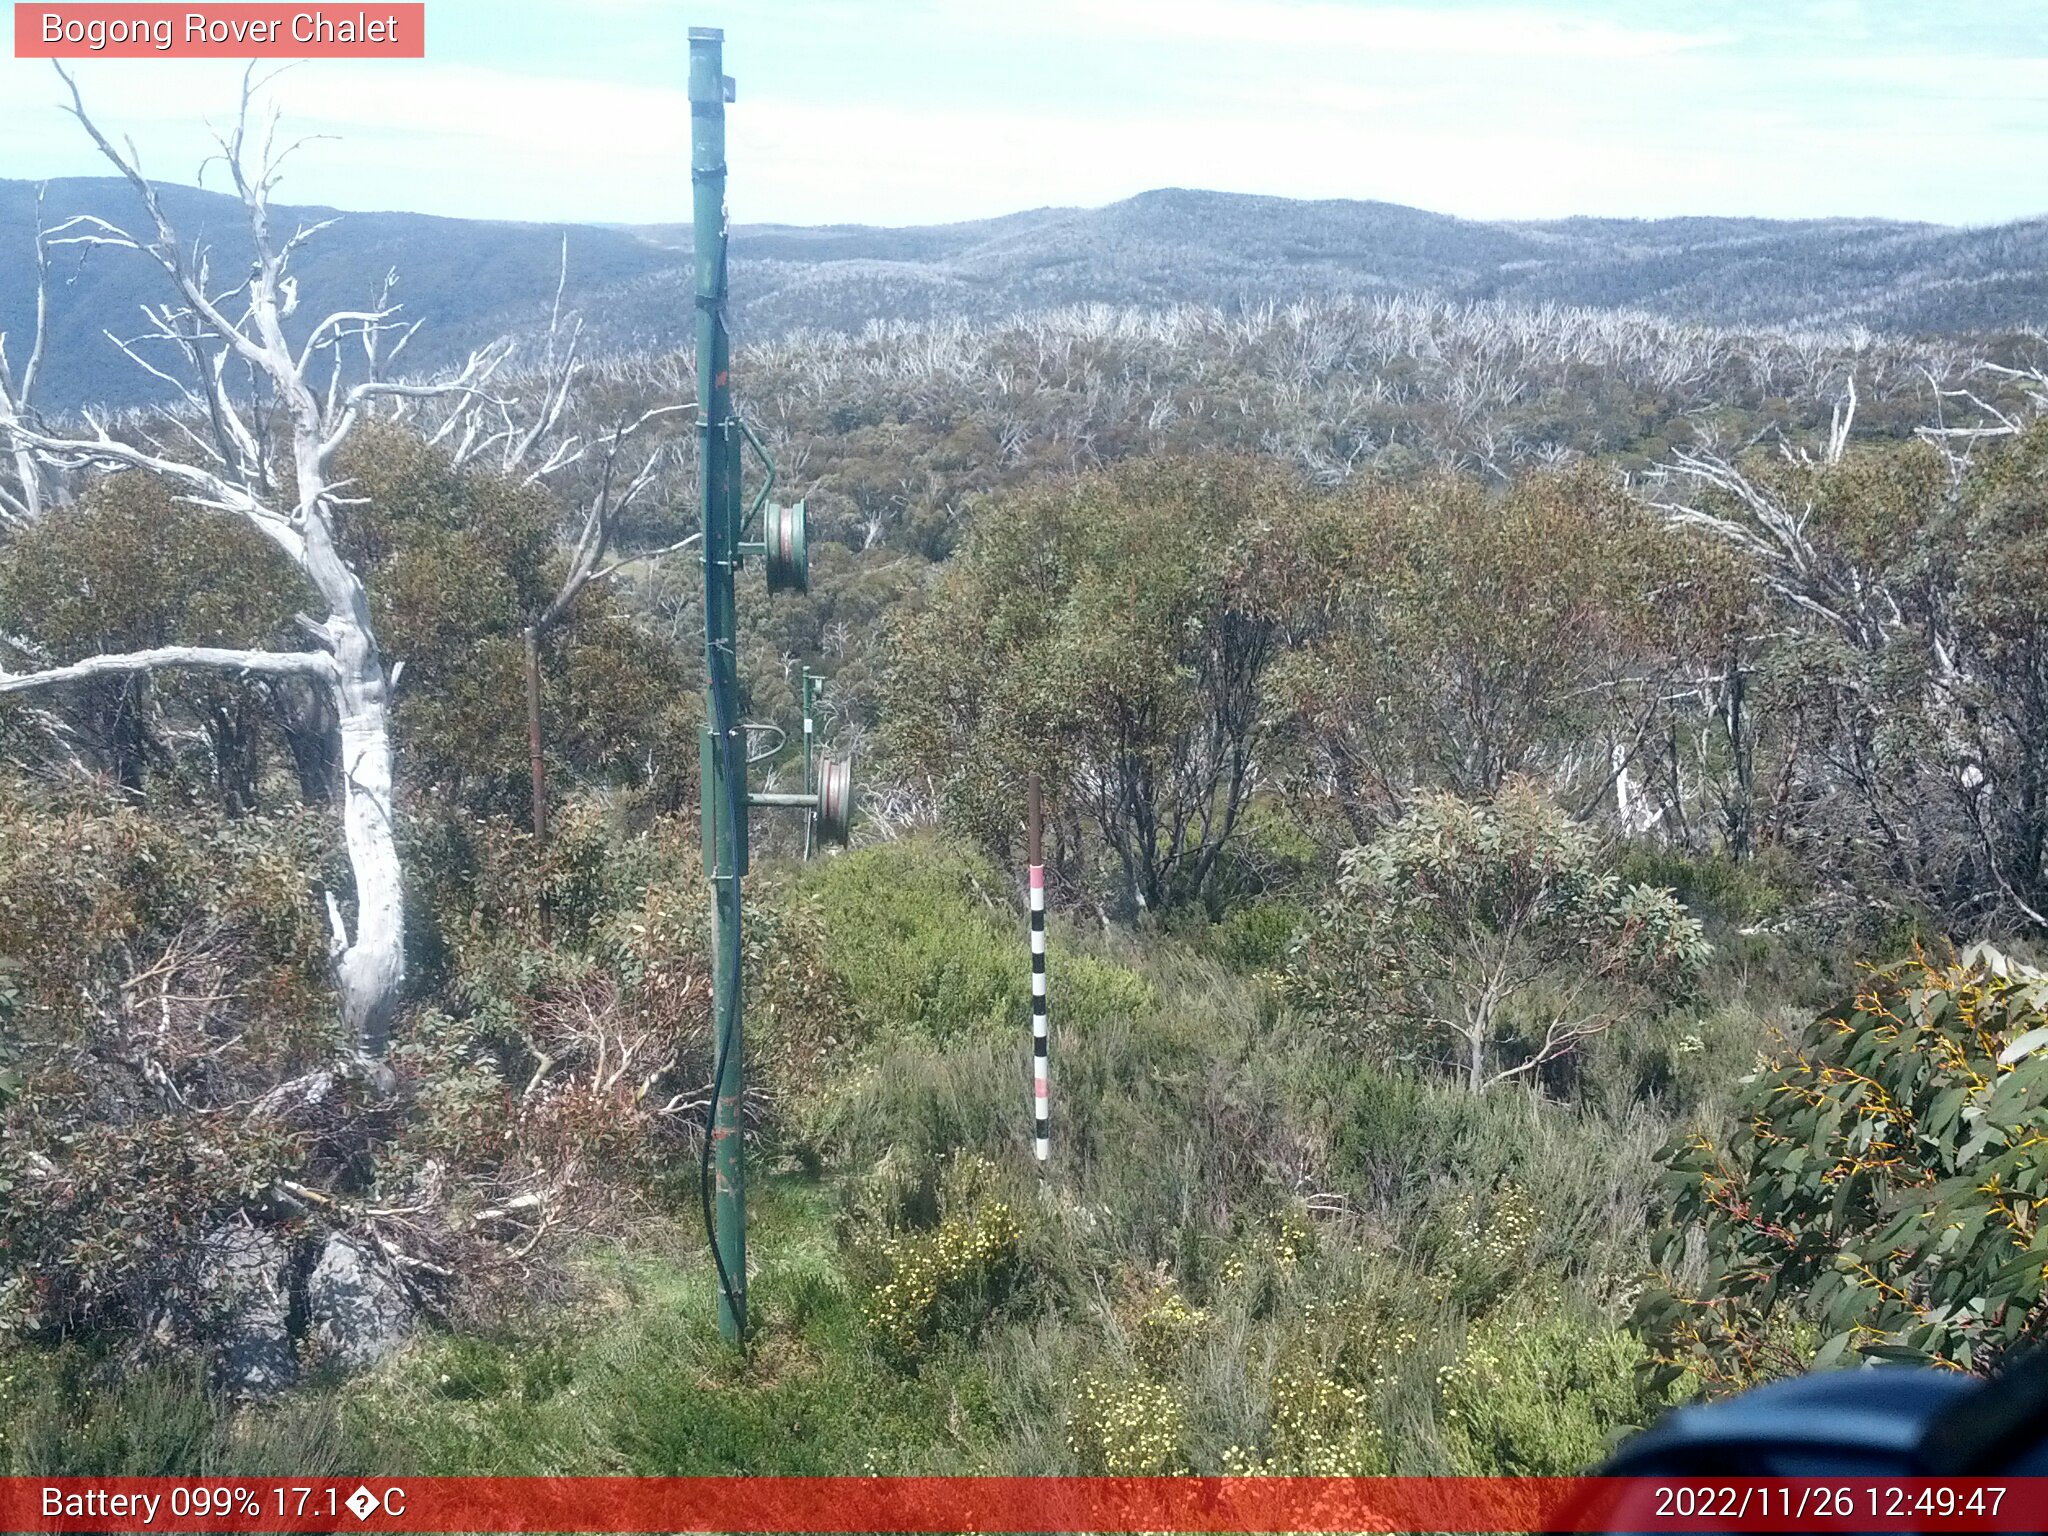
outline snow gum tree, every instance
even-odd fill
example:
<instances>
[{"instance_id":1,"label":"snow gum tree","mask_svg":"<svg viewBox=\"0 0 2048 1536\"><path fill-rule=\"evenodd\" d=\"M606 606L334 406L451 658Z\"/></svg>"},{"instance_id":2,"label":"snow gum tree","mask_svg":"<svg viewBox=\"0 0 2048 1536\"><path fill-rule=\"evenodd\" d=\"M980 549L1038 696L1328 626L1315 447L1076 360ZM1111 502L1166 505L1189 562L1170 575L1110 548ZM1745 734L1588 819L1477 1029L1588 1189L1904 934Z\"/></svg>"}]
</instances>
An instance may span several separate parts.
<instances>
[{"instance_id":1,"label":"snow gum tree","mask_svg":"<svg viewBox=\"0 0 2048 1536\"><path fill-rule=\"evenodd\" d=\"M272 223L271 194L293 145L277 143L275 114L252 124L253 79L245 78L239 112L217 155L246 214L250 263L230 274L217 271L205 246L182 242L132 148L119 150L88 114L75 82L61 70L73 115L138 197L146 220L135 232L89 215L61 222L50 229L47 243L139 253L161 268L168 296L144 310L144 330L132 339L109 336L128 358L176 392L170 406L151 425L120 428L88 415L81 431L59 432L18 408L0 415L0 447L57 476L134 470L166 482L184 502L244 521L285 555L314 601L295 620L310 642L303 649L242 649L172 644L15 672L6 665L9 651L35 658L33 639L12 636L0 654L0 695L84 680L196 668L246 679L303 679L327 697L335 723L342 823L353 888L350 902L327 891L331 956L343 1020L360 1055L382 1056L404 978L404 895L394 819L390 697L396 672L379 648L364 580L345 553L339 525L352 499L332 466L351 431L382 403L476 393L503 356L503 347L478 352L456 378L396 383L384 372L411 333L385 295L371 309L335 311L303 331L286 329L300 297L291 258L324 224L281 235ZM16 496L16 522L34 505Z\"/></svg>"}]
</instances>

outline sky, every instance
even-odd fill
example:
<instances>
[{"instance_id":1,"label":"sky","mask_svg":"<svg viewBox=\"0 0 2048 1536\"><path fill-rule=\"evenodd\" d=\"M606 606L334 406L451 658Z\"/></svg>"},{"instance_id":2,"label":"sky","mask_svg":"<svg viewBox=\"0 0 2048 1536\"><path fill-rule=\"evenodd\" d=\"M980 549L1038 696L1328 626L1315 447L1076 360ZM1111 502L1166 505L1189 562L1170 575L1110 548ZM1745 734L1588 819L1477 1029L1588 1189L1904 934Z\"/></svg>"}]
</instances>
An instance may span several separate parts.
<instances>
[{"instance_id":1,"label":"sky","mask_svg":"<svg viewBox=\"0 0 2048 1536\"><path fill-rule=\"evenodd\" d=\"M737 222L917 224L977 218L1048 205L1095 206L1162 185L1319 198L1379 199L1475 218L1858 215L1980 225L2048 213L2048 6L2033 0L1478 0L723 0L428 0L425 60L306 62L273 86L287 132L322 136L292 158L281 202L552 222L680 222L688 220L686 28L720 25L738 97L728 117L731 214ZM137 145L151 175L191 183L233 98L241 66L203 59L87 60L77 68L90 110ZM60 87L47 62L0 57L0 178L105 174L76 124L58 110Z\"/></svg>"}]
</instances>

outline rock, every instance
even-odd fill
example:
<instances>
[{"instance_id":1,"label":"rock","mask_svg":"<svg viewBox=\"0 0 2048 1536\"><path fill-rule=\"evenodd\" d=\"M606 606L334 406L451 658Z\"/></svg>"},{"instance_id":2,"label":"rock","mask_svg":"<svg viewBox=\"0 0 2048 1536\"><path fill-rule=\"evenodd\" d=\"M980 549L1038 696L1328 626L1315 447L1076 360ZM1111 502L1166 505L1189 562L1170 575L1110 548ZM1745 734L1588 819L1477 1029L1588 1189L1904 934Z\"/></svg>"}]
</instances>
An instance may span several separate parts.
<instances>
[{"instance_id":1,"label":"rock","mask_svg":"<svg viewBox=\"0 0 2048 1536\"><path fill-rule=\"evenodd\" d=\"M316 1355L351 1369L367 1368L385 1359L408 1341L416 1322L416 1309L398 1276L368 1246L348 1236L336 1234L326 1239L306 1284L306 1309L309 1337Z\"/></svg>"},{"instance_id":2,"label":"rock","mask_svg":"<svg viewBox=\"0 0 2048 1536\"><path fill-rule=\"evenodd\" d=\"M198 1289L206 1312L205 1330L212 1341L213 1372L222 1389L243 1396L263 1396L285 1389L297 1378L298 1366L290 1330L290 1251L281 1238L266 1230L240 1221L214 1230L201 1239L197 1254Z\"/></svg>"}]
</instances>

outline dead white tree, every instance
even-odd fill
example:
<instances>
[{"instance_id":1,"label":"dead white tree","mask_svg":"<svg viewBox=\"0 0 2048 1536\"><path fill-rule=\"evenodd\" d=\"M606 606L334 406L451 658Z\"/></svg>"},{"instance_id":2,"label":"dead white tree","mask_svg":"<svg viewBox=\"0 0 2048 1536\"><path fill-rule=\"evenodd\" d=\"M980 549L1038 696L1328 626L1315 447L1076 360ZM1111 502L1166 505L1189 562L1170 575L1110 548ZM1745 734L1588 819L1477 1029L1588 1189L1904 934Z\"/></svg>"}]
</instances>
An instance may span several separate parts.
<instances>
[{"instance_id":1,"label":"dead white tree","mask_svg":"<svg viewBox=\"0 0 2048 1536\"><path fill-rule=\"evenodd\" d=\"M2024 403L2002 410L1966 386L1946 387L1931 366L1921 368L1935 404L1936 422L1916 428L1916 436L1938 448L1946 460L1952 481L1960 482L1973 464L1975 449L1982 441L2017 437L2048 414L2048 372L2040 368L2014 368L1978 360L1969 371L1986 375L2019 392ZM1953 423L1947 415L1951 401L1966 407L1975 415Z\"/></svg>"},{"instance_id":2,"label":"dead white tree","mask_svg":"<svg viewBox=\"0 0 2048 1536\"><path fill-rule=\"evenodd\" d=\"M155 433L137 430L129 442L89 414L83 434L57 435L14 412L0 425L11 449L61 471L130 470L161 478L192 505L239 518L283 552L303 575L324 613L297 619L313 643L303 652L170 646L16 674L0 670L0 694L23 692L89 677L198 667L250 678L301 678L329 696L337 722L344 836L354 885L352 927L335 892L326 892L332 960L343 1018L358 1053L375 1058L384 1050L405 974L403 890L394 821L390 699L393 677L377 644L363 580L340 548L338 516L351 502L333 461L355 425L382 400L475 393L500 351L477 353L458 377L423 383L344 382L344 351L358 341L374 357L379 336L406 330L391 307L330 313L294 348L284 326L299 297L290 259L325 224L299 228L281 241L271 225L271 195L294 144L278 147L274 108L251 140L255 77L246 75L234 126L219 141L221 161L244 208L251 244L252 265L233 282L216 275L204 246L183 244L133 149L118 150L88 114L74 78L59 66L74 117L141 200L150 228L141 236L95 216L79 216L51 230L51 242L142 253L162 270L172 297L145 310L146 330L133 340L109 336L126 356L177 392ZM272 400L236 400L230 369L244 370ZM288 429L272 442L272 414Z\"/></svg>"},{"instance_id":3,"label":"dead white tree","mask_svg":"<svg viewBox=\"0 0 2048 1536\"><path fill-rule=\"evenodd\" d=\"M1675 499L1648 503L1673 527L1719 540L1740 554L1763 587L1827 637L1859 654L1836 691L1839 714L1810 769L1822 800L1844 789L1854 796L1898 880L1936 885L1966 880L1995 888L1995 898L2033 924L2048 928L2048 911L2012 872L2032 868L2018 848L2038 847L2038 728L2007 701L2024 693L2000 687L1997 656L1965 615L1948 556L1936 563L1932 577L1862 553L1823 517L1817 475L1844 461L1853 428L1857 396L1853 381L1832 417L1822 454L1783 450L1797 472L1782 476L1751 472L1714 447L1678 452L1660 477ZM1920 511L1929 524L1958 510L1974 444L2027 430L2022 410L2002 411L1966 390L1944 388L1929 375L1937 404L1962 400L1991 424L1939 424L1918 433L1948 457L1947 508ZM1709 716L1724 722L1736 775L1749 772L1752 748L1743 739L1745 672L1737 649L1726 667L1701 681ZM2048 377L1985 365L1985 370L2012 380L2048 406ZM1884 761L1882 741L1905 730L1918 740L1909 766ZM1904 671L1877 687L1885 657L1914 656L1924 668L1907 691ZM1807 769L1788 757L1780 786ZM1943 788L1956 816L1930 821L1941 805ZM1737 802L1748 802L1750 787L1737 783Z\"/></svg>"},{"instance_id":4,"label":"dead white tree","mask_svg":"<svg viewBox=\"0 0 2048 1536\"><path fill-rule=\"evenodd\" d=\"M1820 620L1864 651L1875 652L1904 622L1897 596L1874 574L1815 533L1816 485L1808 478L1794 496L1744 470L1732 456L1712 445L1678 450L1654 478L1682 496L1648 503L1671 527L1692 530L1728 545L1746 558L1767 588L1788 604ZM1811 454L1782 447L1786 460L1813 469L1840 464L1853 428L1858 399L1852 375L1845 395L1833 408L1827 445L1817 462ZM1932 636L1943 668L1949 669L1949 649L1939 633Z\"/></svg>"},{"instance_id":5,"label":"dead white tree","mask_svg":"<svg viewBox=\"0 0 2048 1536\"><path fill-rule=\"evenodd\" d=\"M0 332L0 435L14 421L35 421L34 393L45 350L48 325L49 242L43 215L45 187L36 187L33 256L35 287L33 328L19 374L12 367L7 350L7 336ZM27 447L17 442L12 450L13 482L0 477L0 526L23 527L39 519L45 503L42 467Z\"/></svg>"}]
</instances>

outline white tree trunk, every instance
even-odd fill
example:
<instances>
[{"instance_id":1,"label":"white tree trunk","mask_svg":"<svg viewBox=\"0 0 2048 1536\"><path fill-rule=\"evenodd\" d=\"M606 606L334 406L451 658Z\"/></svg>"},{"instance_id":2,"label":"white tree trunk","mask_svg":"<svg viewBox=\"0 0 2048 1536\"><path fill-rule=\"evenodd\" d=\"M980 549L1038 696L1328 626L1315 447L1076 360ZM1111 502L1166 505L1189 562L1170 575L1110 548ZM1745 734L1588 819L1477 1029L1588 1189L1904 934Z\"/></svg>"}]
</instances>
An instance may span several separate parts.
<instances>
[{"instance_id":1,"label":"white tree trunk","mask_svg":"<svg viewBox=\"0 0 2048 1536\"><path fill-rule=\"evenodd\" d=\"M336 976L343 1018L363 1053L382 1055L404 979L404 893L393 817L392 764L387 704L390 690L368 635L361 636L362 663L351 673L347 661L335 687L340 723L344 835L355 886L356 912L353 936L336 960Z\"/></svg>"},{"instance_id":2,"label":"white tree trunk","mask_svg":"<svg viewBox=\"0 0 2048 1536\"><path fill-rule=\"evenodd\" d=\"M6 515L16 517L24 524L31 524L39 519L42 511L39 467L26 449L20 449L14 455L19 502L19 512L0 501ZM0 412L5 410L4 403L0 403Z\"/></svg>"}]
</instances>

